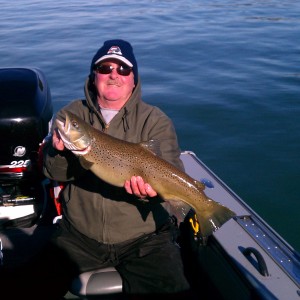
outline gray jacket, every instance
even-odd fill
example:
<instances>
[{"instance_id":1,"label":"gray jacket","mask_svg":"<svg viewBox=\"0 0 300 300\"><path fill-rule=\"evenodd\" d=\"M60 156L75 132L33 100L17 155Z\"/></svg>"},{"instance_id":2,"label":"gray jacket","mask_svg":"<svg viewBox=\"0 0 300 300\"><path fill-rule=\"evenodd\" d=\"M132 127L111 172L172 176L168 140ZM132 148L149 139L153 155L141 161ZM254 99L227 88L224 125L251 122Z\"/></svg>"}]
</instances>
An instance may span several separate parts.
<instances>
[{"instance_id":1,"label":"gray jacket","mask_svg":"<svg viewBox=\"0 0 300 300\"><path fill-rule=\"evenodd\" d=\"M158 197L151 198L147 201L143 201L132 195L127 194L125 189L112 186L102 181L90 171L85 169L81 166L78 158L70 150L58 151L52 147L52 143L48 142L44 148L44 161L43 172L48 178L66 183L61 193L64 217L80 232L90 238L102 243L111 244L123 242L152 232L168 221L169 213L164 207L163 200ZM178 145L177 138L172 121L158 108L145 103L141 98L140 79L130 99L109 124L106 124L96 103L95 91L88 78L85 84L85 100L75 100L63 108L74 113L91 124L96 128L103 131L112 136L134 143L151 140L158 140L160 147L160 156L183 170L183 165L180 159L180 150ZM62 120L63 116L60 110L55 117Z\"/></svg>"}]
</instances>

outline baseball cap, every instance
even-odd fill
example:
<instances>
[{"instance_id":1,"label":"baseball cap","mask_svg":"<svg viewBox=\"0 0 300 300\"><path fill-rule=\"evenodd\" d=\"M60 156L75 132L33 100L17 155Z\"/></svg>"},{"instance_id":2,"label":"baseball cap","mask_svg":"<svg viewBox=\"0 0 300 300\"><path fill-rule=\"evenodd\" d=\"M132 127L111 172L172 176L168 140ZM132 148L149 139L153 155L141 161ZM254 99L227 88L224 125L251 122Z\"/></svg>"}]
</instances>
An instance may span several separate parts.
<instances>
[{"instance_id":1,"label":"baseball cap","mask_svg":"<svg viewBox=\"0 0 300 300\"><path fill-rule=\"evenodd\" d=\"M102 61L109 59L115 59L120 61L132 68L134 75L134 80L136 85L138 78L138 69L136 60L133 51L132 47L130 43L124 40L118 39L110 40L105 41L103 45L97 52L94 56L92 60L90 72L92 74L95 65L100 63Z\"/></svg>"}]
</instances>

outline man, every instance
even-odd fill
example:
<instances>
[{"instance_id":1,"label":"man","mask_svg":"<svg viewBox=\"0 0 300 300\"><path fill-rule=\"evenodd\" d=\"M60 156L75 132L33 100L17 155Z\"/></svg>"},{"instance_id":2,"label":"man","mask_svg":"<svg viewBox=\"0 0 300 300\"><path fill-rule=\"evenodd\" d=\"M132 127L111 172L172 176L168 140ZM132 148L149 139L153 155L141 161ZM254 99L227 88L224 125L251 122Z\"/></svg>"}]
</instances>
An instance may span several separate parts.
<instances>
[{"instance_id":1,"label":"man","mask_svg":"<svg viewBox=\"0 0 300 300\"><path fill-rule=\"evenodd\" d=\"M81 166L78 158L66 149L56 129L54 128L51 142L44 147L44 174L50 179L66 182L61 194L63 217L53 241L56 246L63 251L78 272L86 271L102 267L115 266L123 280L123 289L125 294L140 297L163 294L175 299L189 290L189 285L185 277L179 248L175 241L178 229L170 217L164 203L150 185L139 176L130 178L124 183L124 188L120 189L103 182L90 171ZM138 66L131 45L123 40L110 40L105 42L92 59L89 76L85 84L85 93L86 99L73 101L56 114L58 119L64 121L64 109L73 112L97 129L117 138L136 143L156 139L160 145L160 153L161 157L178 167L183 168L176 134L172 122L161 110L142 101L141 96L141 83L138 74Z\"/></svg>"}]
</instances>

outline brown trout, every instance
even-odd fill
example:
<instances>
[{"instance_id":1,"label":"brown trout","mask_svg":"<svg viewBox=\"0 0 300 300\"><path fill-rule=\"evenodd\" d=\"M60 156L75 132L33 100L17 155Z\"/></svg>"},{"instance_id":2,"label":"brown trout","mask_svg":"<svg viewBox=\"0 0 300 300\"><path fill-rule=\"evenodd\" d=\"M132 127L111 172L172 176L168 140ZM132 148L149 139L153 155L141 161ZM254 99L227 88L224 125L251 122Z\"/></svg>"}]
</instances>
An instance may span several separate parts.
<instances>
[{"instance_id":1,"label":"brown trout","mask_svg":"<svg viewBox=\"0 0 300 300\"><path fill-rule=\"evenodd\" d=\"M97 176L109 184L119 187L124 187L125 180L129 180L133 176L141 176L145 182L149 183L152 187L164 201L176 202L181 201L190 206L196 214L199 225L199 232L204 238L209 236L231 218L235 215L230 209L207 197L204 192L205 186L201 182L194 179L187 174L158 156L147 148L146 143L132 143L115 138L94 128L79 117L70 112L65 111L65 123L56 120L58 130L66 148L72 151L75 155L80 156L80 160L84 165L89 166L91 171Z\"/></svg>"}]
</instances>

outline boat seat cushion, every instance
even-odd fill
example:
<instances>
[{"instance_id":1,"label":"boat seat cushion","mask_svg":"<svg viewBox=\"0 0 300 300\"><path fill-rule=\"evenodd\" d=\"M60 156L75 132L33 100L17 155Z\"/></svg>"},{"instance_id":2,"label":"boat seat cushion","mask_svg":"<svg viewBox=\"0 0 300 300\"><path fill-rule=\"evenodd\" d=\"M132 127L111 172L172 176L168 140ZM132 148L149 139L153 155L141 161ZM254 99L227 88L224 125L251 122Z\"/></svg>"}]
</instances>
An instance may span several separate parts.
<instances>
[{"instance_id":1,"label":"boat seat cushion","mask_svg":"<svg viewBox=\"0 0 300 300\"><path fill-rule=\"evenodd\" d=\"M114 294L122 292L122 280L120 275L115 268L111 267L99 269L87 272L81 273L78 277L74 279L71 285L70 292L77 296L87 296L107 294Z\"/></svg>"}]
</instances>

